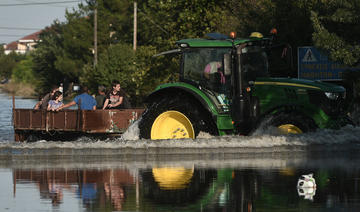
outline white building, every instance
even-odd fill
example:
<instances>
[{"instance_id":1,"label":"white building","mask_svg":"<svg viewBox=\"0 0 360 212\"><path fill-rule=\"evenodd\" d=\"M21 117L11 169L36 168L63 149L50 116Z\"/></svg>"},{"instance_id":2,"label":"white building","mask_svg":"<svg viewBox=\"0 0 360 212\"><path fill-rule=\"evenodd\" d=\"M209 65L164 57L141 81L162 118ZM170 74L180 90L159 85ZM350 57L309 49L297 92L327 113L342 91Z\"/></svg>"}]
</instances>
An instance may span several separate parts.
<instances>
[{"instance_id":1,"label":"white building","mask_svg":"<svg viewBox=\"0 0 360 212\"><path fill-rule=\"evenodd\" d=\"M34 47L39 40L39 35L42 31L42 30L26 36L16 41L4 45L4 52L6 55L12 53L10 52L15 52L20 54L24 54L34 49Z\"/></svg>"}]
</instances>

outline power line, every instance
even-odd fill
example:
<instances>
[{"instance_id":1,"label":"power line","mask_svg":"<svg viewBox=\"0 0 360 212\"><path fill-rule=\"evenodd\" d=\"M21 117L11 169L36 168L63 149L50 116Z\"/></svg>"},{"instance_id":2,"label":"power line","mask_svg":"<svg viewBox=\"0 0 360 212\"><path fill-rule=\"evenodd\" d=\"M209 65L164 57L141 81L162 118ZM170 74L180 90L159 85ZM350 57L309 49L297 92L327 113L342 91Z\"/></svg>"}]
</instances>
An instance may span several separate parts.
<instances>
[{"instance_id":1,"label":"power line","mask_svg":"<svg viewBox=\"0 0 360 212\"><path fill-rule=\"evenodd\" d=\"M48 6L60 8L67 7L69 6L66 5L50 5ZM15 0L18 1L26 3L36 3L36 2L24 0ZM85 0L78 0L77 2L81 1L79 2L83 3L81 2Z\"/></svg>"},{"instance_id":2,"label":"power line","mask_svg":"<svg viewBox=\"0 0 360 212\"><path fill-rule=\"evenodd\" d=\"M5 34L0 34L0 37L23 37L26 35L19 35Z\"/></svg>"},{"instance_id":3,"label":"power line","mask_svg":"<svg viewBox=\"0 0 360 212\"><path fill-rule=\"evenodd\" d=\"M80 0L76 0L78 1L66 1L50 2L33 2L25 3L9 4L0 4L0 7L15 6L22 6L39 5L47 5L56 4L67 3L71 3L80 2Z\"/></svg>"},{"instance_id":4,"label":"power line","mask_svg":"<svg viewBox=\"0 0 360 212\"><path fill-rule=\"evenodd\" d=\"M0 25L0 29L13 30L39 30L42 28L33 28L19 27L1 27Z\"/></svg>"},{"instance_id":5,"label":"power line","mask_svg":"<svg viewBox=\"0 0 360 212\"><path fill-rule=\"evenodd\" d=\"M169 32L162 27L149 17L146 13L142 11L138 8L139 12L145 15L143 16L150 21L150 22L156 26L162 31L168 35L169 35Z\"/></svg>"}]
</instances>

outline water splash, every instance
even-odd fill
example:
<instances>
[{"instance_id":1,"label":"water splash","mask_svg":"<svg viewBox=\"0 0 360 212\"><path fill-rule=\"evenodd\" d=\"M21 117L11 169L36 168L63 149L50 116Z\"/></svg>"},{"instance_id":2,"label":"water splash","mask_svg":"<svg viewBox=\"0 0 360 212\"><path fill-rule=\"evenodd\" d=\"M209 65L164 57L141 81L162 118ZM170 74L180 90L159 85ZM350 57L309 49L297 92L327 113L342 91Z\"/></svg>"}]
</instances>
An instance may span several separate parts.
<instances>
[{"instance_id":1,"label":"water splash","mask_svg":"<svg viewBox=\"0 0 360 212\"><path fill-rule=\"evenodd\" d=\"M360 127L347 126L339 130L322 129L315 132L293 135L279 135L268 133L249 136L211 136L206 134L202 134L196 139L166 140L158 140L138 139L138 123L134 123L131 130L122 137L103 140L97 139L91 139L87 137L83 137L71 142L38 141L33 143L18 143L12 142L0 143L0 155L35 154L62 155L111 155L132 154L136 155L143 154L207 154L230 153L249 153L253 152L257 153L266 152L287 152L292 153L298 151L305 151L316 148L328 148L338 150L342 148L355 149L360 149Z\"/></svg>"},{"instance_id":2,"label":"water splash","mask_svg":"<svg viewBox=\"0 0 360 212\"><path fill-rule=\"evenodd\" d=\"M140 134L139 124L141 120L141 118L140 118L130 125L126 131L122 136L123 139L126 140L139 140Z\"/></svg>"}]
</instances>

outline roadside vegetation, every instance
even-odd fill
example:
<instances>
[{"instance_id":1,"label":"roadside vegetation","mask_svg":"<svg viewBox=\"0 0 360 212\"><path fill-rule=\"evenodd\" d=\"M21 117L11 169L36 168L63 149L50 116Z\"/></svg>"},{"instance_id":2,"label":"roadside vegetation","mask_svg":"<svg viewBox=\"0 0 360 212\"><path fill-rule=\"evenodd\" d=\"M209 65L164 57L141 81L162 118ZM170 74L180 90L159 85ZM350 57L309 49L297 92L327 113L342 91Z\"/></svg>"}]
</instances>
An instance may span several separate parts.
<instances>
[{"instance_id":1,"label":"roadside vegetation","mask_svg":"<svg viewBox=\"0 0 360 212\"><path fill-rule=\"evenodd\" d=\"M26 55L9 54L5 55L3 49L0 49L0 79L9 78L13 83L28 85L38 94L47 92L52 85L58 85L63 82L66 91L72 84L85 84L95 93L99 84L109 87L113 80L119 80L123 88L131 98L133 105L140 106L143 99L149 93L159 84L172 81L177 79L176 69L178 65L174 57L151 57L155 54L174 48L174 42L180 39L192 37L204 37L206 33L213 32L228 34L232 31L236 32L238 37L246 37L253 31L261 32L266 36L270 29L274 27L279 31L276 39L280 42L287 42L292 46L295 61L298 46L316 46L329 56L333 60L341 62L349 66L357 66L360 58L359 34L360 34L359 16L360 5L357 1L347 0L301 0L293 1L271 0L246 0L242 1L232 0L217 1L212 0L177 1L137 0L137 49L133 51L133 1L113 0L84 0L78 9L66 12L66 22L60 22L55 19L52 25L46 28L40 36L40 41L35 50ZM94 64L94 13L97 9L97 39L98 63ZM293 72L297 74L295 62Z\"/></svg>"}]
</instances>

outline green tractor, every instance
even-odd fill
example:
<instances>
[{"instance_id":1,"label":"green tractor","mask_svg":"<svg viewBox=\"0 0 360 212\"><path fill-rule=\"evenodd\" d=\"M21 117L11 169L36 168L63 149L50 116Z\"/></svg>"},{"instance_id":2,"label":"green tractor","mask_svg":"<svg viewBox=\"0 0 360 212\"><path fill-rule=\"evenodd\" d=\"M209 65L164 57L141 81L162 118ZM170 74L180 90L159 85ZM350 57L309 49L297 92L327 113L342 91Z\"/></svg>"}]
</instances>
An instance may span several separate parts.
<instances>
[{"instance_id":1,"label":"green tractor","mask_svg":"<svg viewBox=\"0 0 360 212\"><path fill-rule=\"evenodd\" d=\"M261 126L267 127L271 126L276 127L283 133L302 133L316 130L318 128L339 128L349 123L344 110L344 103L346 92L344 87L330 83L285 77L273 77L269 70L269 58L275 56L270 54L274 46L273 39L264 37L259 33L252 33L251 37L242 39L223 36L213 36L209 39L184 39L176 42L178 49L168 51L160 54L176 53L181 54L180 73L180 82L164 84L157 87L155 91L149 95L146 101L147 107L139 124L141 138L152 139L165 139L196 138L201 131L213 135L231 135L235 134L248 135Z\"/></svg>"}]
</instances>

